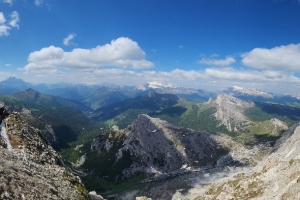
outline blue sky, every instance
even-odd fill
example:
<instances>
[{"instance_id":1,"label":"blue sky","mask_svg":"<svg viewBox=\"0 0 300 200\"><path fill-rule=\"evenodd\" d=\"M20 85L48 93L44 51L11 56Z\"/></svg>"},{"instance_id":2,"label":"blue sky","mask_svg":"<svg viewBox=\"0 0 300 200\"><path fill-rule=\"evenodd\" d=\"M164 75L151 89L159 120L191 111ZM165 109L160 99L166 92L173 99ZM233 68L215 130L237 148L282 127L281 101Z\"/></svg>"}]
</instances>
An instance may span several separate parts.
<instances>
[{"instance_id":1,"label":"blue sky","mask_svg":"<svg viewBox=\"0 0 300 200\"><path fill-rule=\"evenodd\" d=\"M207 89L222 89L235 85L250 88L254 87L280 93L299 92L300 85L300 0L294 0L172 0L67 0L0 0L0 81L10 76L14 76L33 83L51 83L63 81L77 83L97 83L112 82L118 84L134 85L149 81L158 81L176 84L188 87Z\"/></svg>"}]
</instances>

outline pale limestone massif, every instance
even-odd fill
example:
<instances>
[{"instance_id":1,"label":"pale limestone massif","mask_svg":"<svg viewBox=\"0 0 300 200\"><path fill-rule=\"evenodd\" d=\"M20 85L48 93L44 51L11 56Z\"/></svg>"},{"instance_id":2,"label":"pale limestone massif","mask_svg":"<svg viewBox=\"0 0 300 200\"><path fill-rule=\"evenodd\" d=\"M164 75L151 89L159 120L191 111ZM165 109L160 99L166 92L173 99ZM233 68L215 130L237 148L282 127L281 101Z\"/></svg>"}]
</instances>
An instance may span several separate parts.
<instances>
[{"instance_id":1,"label":"pale limestone massif","mask_svg":"<svg viewBox=\"0 0 300 200\"><path fill-rule=\"evenodd\" d=\"M247 118L244 114L244 111L248 108L254 107L256 105L252 102L248 101L244 101L240 99L234 97L230 95L222 94L217 97L217 98L214 102L215 107L216 105L217 111L215 114L216 119L220 121L220 125L225 125L225 126L228 130L229 131L240 132L244 130L249 127L254 125L254 123Z\"/></svg>"},{"instance_id":2,"label":"pale limestone massif","mask_svg":"<svg viewBox=\"0 0 300 200\"><path fill-rule=\"evenodd\" d=\"M174 200L179 198L184 199L193 196L193 199L201 200L206 199L208 200L213 199L219 200L238 199L278 200L285 199L289 200L300 199L300 147L300 122L286 131L280 139L276 143L269 155L258 165L253 169L254 173L238 173L233 178L227 179L214 183L204 190L198 190L198 196L197 198L191 194L196 192L191 190L184 194L177 194L173 196Z\"/></svg>"}]
</instances>

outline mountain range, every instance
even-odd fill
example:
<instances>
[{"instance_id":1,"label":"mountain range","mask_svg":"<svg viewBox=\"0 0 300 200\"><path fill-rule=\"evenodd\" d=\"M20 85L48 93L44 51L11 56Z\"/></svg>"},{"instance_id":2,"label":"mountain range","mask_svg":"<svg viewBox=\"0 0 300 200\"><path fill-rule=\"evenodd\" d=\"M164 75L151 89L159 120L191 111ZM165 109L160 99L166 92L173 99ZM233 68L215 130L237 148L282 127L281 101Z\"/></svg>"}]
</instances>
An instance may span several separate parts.
<instances>
[{"instance_id":1,"label":"mountain range","mask_svg":"<svg viewBox=\"0 0 300 200\"><path fill-rule=\"evenodd\" d=\"M12 77L0 82L0 94L11 94L31 88L41 93L59 96L64 98L78 101L93 109L97 109L104 106L138 96L144 96L150 92L154 92L162 94L172 94L190 101L199 102L204 102L209 100L209 98L216 98L220 92L199 89L187 88L172 84L167 84L159 82L150 82L135 86L121 86L108 84L98 85L74 84L67 83L45 84L32 84L16 78ZM244 100L259 101L266 101L278 103L296 102L300 101L297 94L292 94L276 95L272 93L253 88L243 88L238 86L234 86L220 93L231 95Z\"/></svg>"},{"instance_id":2,"label":"mountain range","mask_svg":"<svg viewBox=\"0 0 300 200\"><path fill-rule=\"evenodd\" d=\"M65 83L49 85L34 85L15 78L10 78L0 83L1 92L6 94L0 95L1 115L8 133L9 141L14 149L25 144L22 151L32 156L34 163L44 162L53 165L64 162L60 169L80 177L84 187L90 191L94 190L111 199L131 199L138 196L146 196L156 199L201 199L240 198L245 199L269 197L268 189L284 187L277 181L277 186L270 183L271 177L277 180L272 171L278 172L278 177L282 177L283 169L291 166L290 174L296 177L297 157L292 153L297 151L298 128L300 119L299 100L295 94L278 96L269 92L256 89L247 89L235 86L220 93L186 88L171 84L152 82L136 86L96 85L74 85ZM277 189L276 195L296 197L292 192L295 180L283 179L287 185L285 190ZM206 184L201 197L195 193L197 182L194 177L202 181L213 181L214 185ZM21 193L0 186L0 195L20 196L23 198ZM22 169L25 161L19 162L17 170L6 169L12 164L5 164L3 169L8 173ZM3 155L8 151L6 139L2 137L0 150ZM214 181L218 174L234 178L226 182ZM57 185L48 194L62 197L66 193L57 194ZM35 141L29 134L42 139L32 143L27 141ZM1 180L8 181L8 176L0 176ZM44 155L45 148L51 155ZM249 190L251 194L244 192L242 188ZM267 188L265 193L258 188ZM239 173L246 170L248 175ZM287 142L294 145L286 147ZM44 177L41 170L38 175ZM14 158L9 156L10 163ZM268 163L273 163L270 168Z\"/></svg>"}]
</instances>

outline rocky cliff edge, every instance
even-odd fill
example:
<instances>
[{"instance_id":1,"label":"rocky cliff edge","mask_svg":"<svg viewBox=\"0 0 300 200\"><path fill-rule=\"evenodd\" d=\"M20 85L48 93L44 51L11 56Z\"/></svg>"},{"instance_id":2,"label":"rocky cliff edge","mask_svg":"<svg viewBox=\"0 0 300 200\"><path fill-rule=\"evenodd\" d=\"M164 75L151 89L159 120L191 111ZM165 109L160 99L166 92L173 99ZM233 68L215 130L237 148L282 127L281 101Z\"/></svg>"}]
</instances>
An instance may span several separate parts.
<instances>
[{"instance_id":1,"label":"rocky cliff edge","mask_svg":"<svg viewBox=\"0 0 300 200\"><path fill-rule=\"evenodd\" d=\"M89 195L82 184L80 179L67 171L63 166L61 159L43 137L40 131L26 124L21 118L19 114L15 113L8 116L4 121L4 127L12 149L7 149L7 143L2 141L0 147L0 199L72 199L90 199Z\"/></svg>"}]
</instances>

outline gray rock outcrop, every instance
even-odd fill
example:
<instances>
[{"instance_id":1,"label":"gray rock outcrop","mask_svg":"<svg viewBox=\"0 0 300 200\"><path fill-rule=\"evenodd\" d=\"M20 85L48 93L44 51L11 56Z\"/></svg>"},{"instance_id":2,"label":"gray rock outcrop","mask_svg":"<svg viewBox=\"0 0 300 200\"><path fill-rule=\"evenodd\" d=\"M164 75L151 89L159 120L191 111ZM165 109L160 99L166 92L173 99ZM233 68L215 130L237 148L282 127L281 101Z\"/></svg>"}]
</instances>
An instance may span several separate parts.
<instances>
[{"instance_id":1,"label":"gray rock outcrop","mask_svg":"<svg viewBox=\"0 0 300 200\"><path fill-rule=\"evenodd\" d=\"M184 168L205 166L210 163L216 162L219 167L224 167L224 165L230 165L234 164L241 165L245 163L249 164L249 154L244 153L248 151L241 145L235 142L229 137L221 134L203 131L196 131L189 129L177 127L165 121L156 118L152 118L146 115L140 114L132 125L122 148L118 152L116 156L118 159L122 158L123 152L129 152L133 161L134 161L130 169L124 170L125 176L130 176L139 171L154 173L169 173Z\"/></svg>"},{"instance_id":2,"label":"gray rock outcrop","mask_svg":"<svg viewBox=\"0 0 300 200\"><path fill-rule=\"evenodd\" d=\"M94 151L98 151L98 152L102 150L105 150L106 152L110 150L113 145L106 136L102 135L99 136L93 140L92 144L91 142L91 147L90 147L92 152Z\"/></svg>"},{"instance_id":3,"label":"gray rock outcrop","mask_svg":"<svg viewBox=\"0 0 300 200\"><path fill-rule=\"evenodd\" d=\"M228 131L235 132L239 132L244 130L248 127L249 127L255 124L247 118L244 114L244 111L248 108L253 107L256 105L252 102L244 101L240 99L234 97L230 95L222 94L217 97L217 98L214 103L216 105L217 111L215 114L216 119L220 121L220 125L225 125L228 130Z\"/></svg>"},{"instance_id":4,"label":"gray rock outcrop","mask_svg":"<svg viewBox=\"0 0 300 200\"><path fill-rule=\"evenodd\" d=\"M13 114L5 119L6 128L8 137L13 148L11 152L1 146L0 147L0 199L89 199L88 193L82 184L80 178L73 175L64 168L61 159L53 149L43 137L40 131L23 122L19 114Z\"/></svg>"},{"instance_id":5,"label":"gray rock outcrop","mask_svg":"<svg viewBox=\"0 0 300 200\"><path fill-rule=\"evenodd\" d=\"M270 125L272 125L274 127L271 133L272 135L276 135L280 134L280 132L284 130L285 132L288 128L288 127L285 123L280 120L276 118L272 118L270 121Z\"/></svg>"},{"instance_id":6,"label":"gray rock outcrop","mask_svg":"<svg viewBox=\"0 0 300 200\"><path fill-rule=\"evenodd\" d=\"M299 170L300 162L300 122L287 130L275 144L269 156L259 165L255 168L254 173L246 174L244 173L238 174L231 179L212 184L200 197L204 199L257 199L261 200L286 199L300 199L300 174Z\"/></svg>"}]
</instances>

